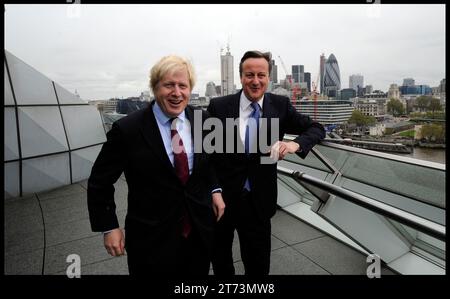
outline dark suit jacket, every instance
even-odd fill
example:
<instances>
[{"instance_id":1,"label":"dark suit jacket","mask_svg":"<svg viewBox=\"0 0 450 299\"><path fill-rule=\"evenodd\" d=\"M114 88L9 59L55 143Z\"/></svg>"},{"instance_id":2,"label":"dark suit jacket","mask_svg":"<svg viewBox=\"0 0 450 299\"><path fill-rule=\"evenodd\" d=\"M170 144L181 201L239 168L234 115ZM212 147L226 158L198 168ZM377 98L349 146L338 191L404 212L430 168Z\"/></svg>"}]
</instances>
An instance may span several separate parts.
<instances>
[{"instance_id":1,"label":"dark suit jacket","mask_svg":"<svg viewBox=\"0 0 450 299\"><path fill-rule=\"evenodd\" d=\"M223 154L214 154L213 158L219 182L223 190L223 197L226 204L226 209L232 209L234 201L238 199L242 191L246 178L250 180L255 208L262 219L269 219L276 213L277 191L277 172L276 163L270 164L260 164L260 157L269 155L260 152L248 155L236 152L238 147L243 147L237 126L234 127L234 153L226 153L227 143L225 139ZM282 140L285 133L299 135L294 141L300 144L301 151L300 155L303 159L315 144L325 137L325 132L323 126L306 115L299 114L291 104L287 97L266 93L263 102L262 118L267 118L268 124L267 137L267 145L272 144L271 137L275 128L271 126L273 119L278 118L279 126L278 139ZM211 117L216 117L220 119L223 125L224 131L226 131L226 118L235 119L239 117L240 97L242 90L236 94L212 99L209 104L208 111ZM224 132L224 137L231 132Z\"/></svg>"},{"instance_id":2,"label":"dark suit jacket","mask_svg":"<svg viewBox=\"0 0 450 299\"><path fill-rule=\"evenodd\" d=\"M193 226L197 229L206 245L210 246L212 235L212 227L215 221L211 203L211 190L217 186L214 174L209 162L209 156L204 153L194 153L193 170L185 187L178 178L165 150L162 138L152 110L153 103L148 108L137 111L115 122L107 135L107 141L104 145L93 166L88 183L88 207L92 231L105 231L119 227L115 210L114 195L114 184L123 171L128 185L128 208L125 222L126 240L126 248L146 251L147 256L157 262L169 258L173 258L175 240L180 234L180 220L186 204ZM191 122L192 132L192 138L194 139L193 107L188 106L185 110L187 118ZM206 119L206 112L202 111L203 119Z\"/></svg>"}]
</instances>

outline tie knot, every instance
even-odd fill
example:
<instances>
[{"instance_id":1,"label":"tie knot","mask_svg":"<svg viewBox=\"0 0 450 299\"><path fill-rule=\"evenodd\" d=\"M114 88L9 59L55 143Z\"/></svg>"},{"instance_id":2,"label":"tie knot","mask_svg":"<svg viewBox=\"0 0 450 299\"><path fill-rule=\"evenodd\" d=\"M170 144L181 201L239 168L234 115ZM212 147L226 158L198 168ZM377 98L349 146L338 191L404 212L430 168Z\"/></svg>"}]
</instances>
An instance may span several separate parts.
<instances>
[{"instance_id":1,"label":"tie knot","mask_svg":"<svg viewBox=\"0 0 450 299\"><path fill-rule=\"evenodd\" d=\"M260 107L258 103L256 102L252 102L251 105L252 107L255 111L259 111Z\"/></svg>"},{"instance_id":2,"label":"tie knot","mask_svg":"<svg viewBox=\"0 0 450 299\"><path fill-rule=\"evenodd\" d=\"M178 121L178 117L172 117L174 118L170 118L169 123L170 121L171 130L175 130L174 129L176 130Z\"/></svg>"}]
</instances>

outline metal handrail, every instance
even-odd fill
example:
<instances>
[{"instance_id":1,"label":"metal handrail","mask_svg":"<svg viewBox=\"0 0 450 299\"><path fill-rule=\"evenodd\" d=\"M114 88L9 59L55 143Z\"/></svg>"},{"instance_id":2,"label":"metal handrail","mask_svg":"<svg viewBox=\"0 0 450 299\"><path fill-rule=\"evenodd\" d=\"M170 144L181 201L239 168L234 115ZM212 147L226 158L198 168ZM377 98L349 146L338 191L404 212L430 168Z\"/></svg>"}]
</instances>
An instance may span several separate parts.
<instances>
[{"instance_id":1,"label":"metal handrail","mask_svg":"<svg viewBox=\"0 0 450 299\"><path fill-rule=\"evenodd\" d=\"M353 203L368 209L374 212L399 222L410 227L437 238L440 240L445 241L445 226L439 224L429 220L405 211L354 192L332 184L301 172L292 170L284 167L278 166L277 168L280 173L290 176L300 184L305 183L326 191L332 194L340 197ZM321 200L321 197L317 197Z\"/></svg>"},{"instance_id":2,"label":"metal handrail","mask_svg":"<svg viewBox=\"0 0 450 299\"><path fill-rule=\"evenodd\" d=\"M444 171L446 170L446 164L428 161L397 155L376 151L365 149L337 143L329 142L325 140L321 140L318 144L335 149L338 149L350 152L352 152L369 156L391 160L408 164L415 165L437 170ZM283 138L287 140L295 140L296 135L285 134Z\"/></svg>"}]
</instances>

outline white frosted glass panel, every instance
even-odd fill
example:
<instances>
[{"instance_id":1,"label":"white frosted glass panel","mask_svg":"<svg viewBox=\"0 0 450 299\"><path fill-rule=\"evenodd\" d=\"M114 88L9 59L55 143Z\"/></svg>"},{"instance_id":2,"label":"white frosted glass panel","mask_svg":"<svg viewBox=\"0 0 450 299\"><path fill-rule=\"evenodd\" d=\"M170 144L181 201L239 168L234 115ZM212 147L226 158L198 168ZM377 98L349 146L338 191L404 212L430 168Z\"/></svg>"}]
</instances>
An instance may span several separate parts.
<instances>
[{"instance_id":1,"label":"white frosted glass panel","mask_svg":"<svg viewBox=\"0 0 450 299\"><path fill-rule=\"evenodd\" d=\"M71 162L72 160L72 179L73 183L87 179L91 173L91 169L101 149L102 145L98 145L96 146L87 148L71 152L72 157Z\"/></svg>"},{"instance_id":2,"label":"white frosted glass panel","mask_svg":"<svg viewBox=\"0 0 450 299\"><path fill-rule=\"evenodd\" d=\"M11 162L9 163L4 163L4 197L7 198L12 198L17 197L20 195L19 184L19 162Z\"/></svg>"},{"instance_id":3,"label":"white frosted glass panel","mask_svg":"<svg viewBox=\"0 0 450 299\"><path fill-rule=\"evenodd\" d=\"M61 107L66 130L68 135L69 143L71 149L74 149L104 142L106 141L106 136L104 131L100 114L94 106L88 105L84 106L71 106Z\"/></svg>"},{"instance_id":4,"label":"white frosted glass panel","mask_svg":"<svg viewBox=\"0 0 450 299\"><path fill-rule=\"evenodd\" d=\"M78 97L74 94L65 89L57 83L55 83L55 87L58 98L60 104L85 104L88 102L85 102Z\"/></svg>"},{"instance_id":5,"label":"white frosted glass panel","mask_svg":"<svg viewBox=\"0 0 450 299\"><path fill-rule=\"evenodd\" d=\"M11 108L6 107L4 110L4 138L5 136L4 145L4 159L5 161L17 159L19 158L18 146L17 137L17 130L15 113L15 109L11 107Z\"/></svg>"},{"instance_id":6,"label":"white frosted glass panel","mask_svg":"<svg viewBox=\"0 0 450 299\"><path fill-rule=\"evenodd\" d=\"M278 181L278 194L277 203L279 206L283 208L290 205L301 201L300 195L289 188L279 180Z\"/></svg>"},{"instance_id":7,"label":"white frosted glass panel","mask_svg":"<svg viewBox=\"0 0 450 299\"><path fill-rule=\"evenodd\" d=\"M391 160L380 157L376 157L359 154L352 154L341 169L343 176L353 179L388 190L395 190L402 194L415 198L419 198L423 201L432 203L441 207L445 208L445 171Z\"/></svg>"},{"instance_id":8,"label":"white frosted glass panel","mask_svg":"<svg viewBox=\"0 0 450 299\"><path fill-rule=\"evenodd\" d=\"M16 99L18 105L29 104L57 104L56 98L52 83L50 79L10 53L5 51L12 82L14 88Z\"/></svg>"},{"instance_id":9,"label":"white frosted glass panel","mask_svg":"<svg viewBox=\"0 0 450 299\"><path fill-rule=\"evenodd\" d=\"M60 113L58 107L19 107L19 123L21 143L22 153L22 157L30 157L45 154L64 151L68 150L67 143L62 122Z\"/></svg>"},{"instance_id":10,"label":"white frosted glass panel","mask_svg":"<svg viewBox=\"0 0 450 299\"><path fill-rule=\"evenodd\" d=\"M318 214L322 215L325 219L345 233L352 239L371 252L377 253L384 261L388 263L409 251L410 244L402 238L389 222L383 217L377 214L341 198L336 197L328 200L319 210Z\"/></svg>"},{"instance_id":11,"label":"white frosted glass panel","mask_svg":"<svg viewBox=\"0 0 450 299\"><path fill-rule=\"evenodd\" d=\"M372 198L403 210L430 220L440 224L445 225L445 209L436 207L389 191L378 188L345 178L343 178L339 184L346 189L351 190L357 193L370 196Z\"/></svg>"},{"instance_id":12,"label":"white frosted glass panel","mask_svg":"<svg viewBox=\"0 0 450 299\"><path fill-rule=\"evenodd\" d=\"M7 105L14 105L14 101L13 98L10 84L8 75L7 73L6 64L4 64L4 104Z\"/></svg>"},{"instance_id":13,"label":"white frosted glass panel","mask_svg":"<svg viewBox=\"0 0 450 299\"><path fill-rule=\"evenodd\" d=\"M63 154L54 155L33 159L23 160L23 171L22 175L23 179L23 192L24 194L44 191L70 184L69 161L69 156L68 152Z\"/></svg>"}]
</instances>

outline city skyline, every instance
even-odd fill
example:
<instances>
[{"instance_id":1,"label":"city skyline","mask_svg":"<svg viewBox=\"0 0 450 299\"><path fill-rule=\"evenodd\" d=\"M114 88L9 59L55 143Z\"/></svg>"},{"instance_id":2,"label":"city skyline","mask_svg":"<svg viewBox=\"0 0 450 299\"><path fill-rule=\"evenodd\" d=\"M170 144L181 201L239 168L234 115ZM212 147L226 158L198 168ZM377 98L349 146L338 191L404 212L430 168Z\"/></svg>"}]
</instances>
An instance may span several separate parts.
<instances>
[{"instance_id":1,"label":"city skyline","mask_svg":"<svg viewBox=\"0 0 450 299\"><path fill-rule=\"evenodd\" d=\"M234 61L234 80L236 88L240 88L238 69L240 59L246 50L255 49L271 52L278 67L278 80L286 78L278 56L282 58L289 72L292 65L304 65L304 72L311 72L311 81L315 81L319 70L319 58L323 52L327 58L333 53L338 61L341 74L342 88L347 88L349 76L357 73L364 76L364 84L387 92L391 83L402 85L403 79L413 77L416 83L435 87L445 76L445 5L336 5L119 5L9 5L5 5L5 48L33 67L40 70L72 92L76 90L84 100L135 96L148 89L148 74L151 67L160 57L170 54L177 54L189 58L193 63L197 73L197 83L192 91L203 96L209 80L220 86L220 49L226 49L228 42ZM416 22L423 18L428 22ZM181 24L172 20L184 20ZM236 18L228 18L233 13Z\"/></svg>"}]
</instances>

